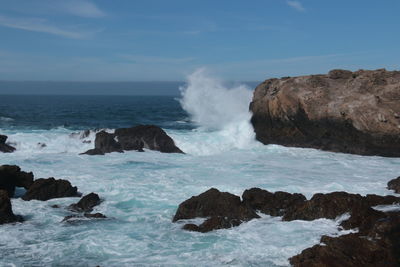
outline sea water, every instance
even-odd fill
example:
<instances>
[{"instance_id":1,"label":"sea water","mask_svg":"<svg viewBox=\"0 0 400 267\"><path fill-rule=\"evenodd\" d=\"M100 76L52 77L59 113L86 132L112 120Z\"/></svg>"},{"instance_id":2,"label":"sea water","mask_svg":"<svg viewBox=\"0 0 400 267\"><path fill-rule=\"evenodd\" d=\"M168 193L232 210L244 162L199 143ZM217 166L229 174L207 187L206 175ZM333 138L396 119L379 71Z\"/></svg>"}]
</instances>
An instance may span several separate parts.
<instances>
[{"instance_id":1,"label":"sea water","mask_svg":"<svg viewBox=\"0 0 400 267\"><path fill-rule=\"evenodd\" d=\"M326 220L282 222L280 218L265 215L237 227L204 233L188 232L181 229L185 222L172 223L172 218L179 204L194 195L198 195L212 187L239 195L246 189L258 187L271 191L282 191L302 193L308 198L318 192L346 191L363 195L371 193L386 195L393 193L385 188L387 181L400 175L400 159L362 156L325 152L313 149L289 148L276 145L263 145L255 141L248 108L253 92L245 86L226 87L223 82L208 76L201 70L190 76L179 97L151 96L0 96L0 133L7 135L17 151L10 154L0 153L0 164L17 164L25 171L32 171L36 178L53 177L67 179L84 194L96 191L104 201L94 210L106 215L109 219L97 220L80 220L69 223L61 221L71 213L65 208L79 199L74 198L53 199L45 202L33 200L27 202L17 198L12 200L14 213L25 216L25 223L0 225L0 266L239 266L289 266L288 258L319 242L321 235L339 235L347 232L338 231L338 220ZM154 124L163 128L186 154L165 154L154 151L115 153L98 156L78 155L93 147L94 132L84 139L72 134L88 129L105 129L112 132L114 128L134 126L138 124ZM55 204L62 207L57 209L50 207ZM17 190L17 194L22 195L24 190Z\"/></svg>"}]
</instances>

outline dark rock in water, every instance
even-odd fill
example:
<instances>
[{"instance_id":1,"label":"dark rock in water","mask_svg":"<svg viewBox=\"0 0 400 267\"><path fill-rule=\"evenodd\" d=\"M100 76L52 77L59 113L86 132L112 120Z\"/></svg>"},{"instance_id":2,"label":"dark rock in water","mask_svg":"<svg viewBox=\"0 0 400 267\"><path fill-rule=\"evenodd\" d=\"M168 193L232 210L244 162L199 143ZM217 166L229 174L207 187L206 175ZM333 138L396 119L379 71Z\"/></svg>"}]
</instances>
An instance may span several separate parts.
<instances>
[{"instance_id":1,"label":"dark rock in water","mask_svg":"<svg viewBox=\"0 0 400 267\"><path fill-rule=\"evenodd\" d=\"M82 141L82 143L89 144L91 143L91 140L86 140Z\"/></svg>"},{"instance_id":2,"label":"dark rock in water","mask_svg":"<svg viewBox=\"0 0 400 267\"><path fill-rule=\"evenodd\" d=\"M321 239L322 245L316 245L310 248L303 250L300 254L288 259L293 266L341 266L400 266L400 212L388 214L383 220L379 215L375 222L369 224L369 229L364 229L362 233L357 233L334 237L323 236Z\"/></svg>"},{"instance_id":3,"label":"dark rock in water","mask_svg":"<svg viewBox=\"0 0 400 267\"><path fill-rule=\"evenodd\" d=\"M56 204L55 205L51 205L51 208L60 208L60 206Z\"/></svg>"},{"instance_id":4,"label":"dark rock in water","mask_svg":"<svg viewBox=\"0 0 400 267\"><path fill-rule=\"evenodd\" d=\"M204 233L219 229L225 229L238 226L243 222L239 220L238 219L225 217L217 216L215 216L208 219L198 226L194 224L187 224L183 226L184 230L200 232Z\"/></svg>"},{"instance_id":5,"label":"dark rock in water","mask_svg":"<svg viewBox=\"0 0 400 267\"><path fill-rule=\"evenodd\" d=\"M11 223L18 222L22 222L23 218L20 216L14 215L13 211L12 210L11 202L7 191L3 190L0 190L0 224Z\"/></svg>"},{"instance_id":6,"label":"dark rock in water","mask_svg":"<svg viewBox=\"0 0 400 267\"><path fill-rule=\"evenodd\" d=\"M396 194L397 193L400 193L400 177L397 178L392 180L388 182L387 186L388 186L387 188L391 190L394 190Z\"/></svg>"},{"instance_id":7,"label":"dark rock in water","mask_svg":"<svg viewBox=\"0 0 400 267\"><path fill-rule=\"evenodd\" d=\"M184 153L177 147L176 147L172 138L167 135L164 130L156 126L150 125L141 125L133 127L116 129L114 134L103 131L96 134L95 144L95 148L88 151L82 154L95 155L102 155L106 153L127 151L132 150L143 151L143 148L160 151L166 153Z\"/></svg>"},{"instance_id":8,"label":"dark rock in water","mask_svg":"<svg viewBox=\"0 0 400 267\"><path fill-rule=\"evenodd\" d=\"M44 148L48 146L44 143L39 142L38 144L37 142L37 144L39 148Z\"/></svg>"},{"instance_id":9,"label":"dark rock in water","mask_svg":"<svg viewBox=\"0 0 400 267\"><path fill-rule=\"evenodd\" d=\"M0 166L0 189L6 190L8 193L10 197L14 197L15 187L22 187L26 189L27 189L32 185L34 177L32 173L33 172L28 173L23 171L21 171L20 167L19 167L15 165L4 165Z\"/></svg>"},{"instance_id":10,"label":"dark rock in water","mask_svg":"<svg viewBox=\"0 0 400 267\"><path fill-rule=\"evenodd\" d=\"M176 213L173 219L174 222L183 219L191 219L199 217L218 217L218 216L238 219L239 220L247 221L259 217L253 209L243 204L238 196L225 192L221 192L214 188L212 188L207 191L197 196L194 196L180 204Z\"/></svg>"},{"instance_id":11,"label":"dark rock in water","mask_svg":"<svg viewBox=\"0 0 400 267\"><path fill-rule=\"evenodd\" d=\"M0 135L0 152L9 153L14 152L16 149L13 147L7 144L6 145L6 141L8 137L4 135Z\"/></svg>"},{"instance_id":12,"label":"dark rock in water","mask_svg":"<svg viewBox=\"0 0 400 267\"><path fill-rule=\"evenodd\" d=\"M98 213L90 214L92 213L84 213L82 217L82 215L69 215L63 218L62 222L70 222L79 220L87 218L94 219L103 219L107 218L104 214Z\"/></svg>"},{"instance_id":13,"label":"dark rock in water","mask_svg":"<svg viewBox=\"0 0 400 267\"><path fill-rule=\"evenodd\" d=\"M51 199L55 198L72 197L78 197L81 195L77 191L77 187L73 187L69 181L61 179L57 180L53 178L48 178L46 179L39 179L35 180L33 184L30 186L28 190L22 198L24 200L28 201L33 199L45 201Z\"/></svg>"},{"instance_id":14,"label":"dark rock in water","mask_svg":"<svg viewBox=\"0 0 400 267\"><path fill-rule=\"evenodd\" d=\"M292 208L305 202L306 200L305 196L301 194L292 194L285 192L278 191L274 193L258 188L250 188L252 189L245 190L242 196L243 202L245 204L256 210L259 210L264 213L273 216L283 216L287 208Z\"/></svg>"},{"instance_id":15,"label":"dark rock in water","mask_svg":"<svg viewBox=\"0 0 400 267\"><path fill-rule=\"evenodd\" d=\"M78 203L69 205L69 209L80 212L91 212L95 206L99 205L101 202L101 201L99 197L96 193L91 193L87 195L81 198L81 199Z\"/></svg>"},{"instance_id":16,"label":"dark rock in water","mask_svg":"<svg viewBox=\"0 0 400 267\"><path fill-rule=\"evenodd\" d=\"M212 217L199 226L198 231L203 232L211 231L215 229L228 228L239 225L243 221L248 221L254 218L259 218L259 217L252 208L241 202L240 197L234 195L226 192L221 192L214 188L213 188L197 196L194 196L180 204L173 220L175 222L182 219L191 219L199 217ZM192 226L186 226L185 229L192 227L194 229Z\"/></svg>"},{"instance_id":17,"label":"dark rock in water","mask_svg":"<svg viewBox=\"0 0 400 267\"><path fill-rule=\"evenodd\" d=\"M400 95L400 71L387 71L382 69L371 71L362 70L355 72L340 70L333 70L327 75L315 75L277 79L268 79L256 87L250 109L253 114L251 121L255 130L257 140L265 144L278 144L287 146L315 148L324 150L365 155L376 155L394 157L400 157L400 107L399 103Z\"/></svg>"},{"instance_id":18,"label":"dark rock in water","mask_svg":"<svg viewBox=\"0 0 400 267\"><path fill-rule=\"evenodd\" d=\"M350 214L351 214L350 218L344 221L339 225L343 227L343 228L349 230L358 228L359 232L363 233L371 229L378 220L386 217L386 213L379 211L367 206L362 206L364 207L355 207L351 210Z\"/></svg>"}]
</instances>

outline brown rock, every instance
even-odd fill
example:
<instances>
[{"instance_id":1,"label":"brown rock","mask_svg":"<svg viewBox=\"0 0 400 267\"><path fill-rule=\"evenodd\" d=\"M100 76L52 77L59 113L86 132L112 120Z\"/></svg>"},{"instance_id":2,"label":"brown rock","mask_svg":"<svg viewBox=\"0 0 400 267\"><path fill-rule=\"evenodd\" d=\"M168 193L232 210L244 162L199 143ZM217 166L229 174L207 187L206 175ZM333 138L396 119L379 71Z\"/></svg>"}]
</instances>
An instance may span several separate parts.
<instances>
[{"instance_id":1,"label":"brown rock","mask_svg":"<svg viewBox=\"0 0 400 267\"><path fill-rule=\"evenodd\" d=\"M13 147L7 144L6 145L6 141L8 137L4 135L0 135L0 152L9 153L14 152L16 149Z\"/></svg>"},{"instance_id":2,"label":"brown rock","mask_svg":"<svg viewBox=\"0 0 400 267\"><path fill-rule=\"evenodd\" d=\"M21 171L20 167L19 167L15 165L4 165L0 166L0 189L6 190L8 193L10 197L14 197L15 187L23 187L27 189L32 185L34 177L32 173L33 172L28 173L23 171Z\"/></svg>"},{"instance_id":3,"label":"brown rock","mask_svg":"<svg viewBox=\"0 0 400 267\"><path fill-rule=\"evenodd\" d=\"M240 220L232 218L218 216L214 216L206 220L201 224L198 226L194 224L187 224L183 226L184 230L200 232L204 233L219 229L225 229L238 226L242 223Z\"/></svg>"},{"instance_id":4,"label":"brown rock","mask_svg":"<svg viewBox=\"0 0 400 267\"><path fill-rule=\"evenodd\" d=\"M21 216L17 216L13 213L10 199L7 191L3 190L0 190L0 224L10 223L17 222L22 222L23 220Z\"/></svg>"},{"instance_id":5,"label":"brown rock","mask_svg":"<svg viewBox=\"0 0 400 267\"><path fill-rule=\"evenodd\" d=\"M114 135L103 131L96 134L95 144L95 148L88 151L82 154L95 155L101 155L112 152L120 152L132 150L136 150L140 152L144 152L143 148L154 150L166 153L183 153L179 148L175 146L174 141L159 127L152 125L141 125L133 127L116 129Z\"/></svg>"},{"instance_id":6,"label":"brown rock","mask_svg":"<svg viewBox=\"0 0 400 267\"><path fill-rule=\"evenodd\" d=\"M81 212L91 212L95 206L99 205L101 202L100 197L95 193L91 193L87 195L81 198L81 199L78 203L72 204L69 207L70 210Z\"/></svg>"},{"instance_id":7,"label":"brown rock","mask_svg":"<svg viewBox=\"0 0 400 267\"><path fill-rule=\"evenodd\" d=\"M392 180L388 182L387 187L388 189L396 191L394 192L396 193L400 193L400 177L399 177L395 179L392 179Z\"/></svg>"},{"instance_id":8,"label":"brown rock","mask_svg":"<svg viewBox=\"0 0 400 267\"><path fill-rule=\"evenodd\" d=\"M278 144L288 146L317 148L324 150L365 155L374 155L400 157L400 133L399 120L392 114L400 114L400 72L382 70L368 71L361 70L353 73L349 71L339 70L333 70L327 75L316 75L267 80L259 85L255 90L250 109L253 114L252 121L256 134L256 139L265 144Z\"/></svg>"},{"instance_id":9,"label":"brown rock","mask_svg":"<svg viewBox=\"0 0 400 267\"><path fill-rule=\"evenodd\" d=\"M77 187L72 187L69 181L65 180L60 180L62 179L57 180L53 178L48 178L46 179L39 179L35 180L33 184L29 188L27 192L22 197L22 199L28 201L33 199L45 201L54 198L73 197L77 197L81 195L77 191Z\"/></svg>"},{"instance_id":10,"label":"brown rock","mask_svg":"<svg viewBox=\"0 0 400 267\"><path fill-rule=\"evenodd\" d=\"M292 194L285 192L278 191L274 193L258 188L250 188L252 189L245 190L242 196L243 202L245 204L256 210L258 210L266 214L273 216L283 216L287 208L292 208L305 202L306 200L305 196L301 194Z\"/></svg>"}]
</instances>

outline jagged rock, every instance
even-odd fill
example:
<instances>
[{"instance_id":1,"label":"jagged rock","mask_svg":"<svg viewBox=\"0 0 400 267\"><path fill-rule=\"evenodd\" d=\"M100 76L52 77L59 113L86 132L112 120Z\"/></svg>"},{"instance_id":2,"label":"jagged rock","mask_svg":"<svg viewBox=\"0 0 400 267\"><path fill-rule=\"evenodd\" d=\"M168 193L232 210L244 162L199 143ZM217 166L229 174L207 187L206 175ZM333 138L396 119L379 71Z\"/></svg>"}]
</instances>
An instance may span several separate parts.
<instances>
[{"instance_id":1,"label":"jagged rock","mask_svg":"<svg viewBox=\"0 0 400 267\"><path fill-rule=\"evenodd\" d=\"M14 215L13 211L12 210L11 202L7 191L3 190L0 190L0 224L10 223L17 222L22 222L23 218L20 216Z\"/></svg>"},{"instance_id":2,"label":"jagged rock","mask_svg":"<svg viewBox=\"0 0 400 267\"><path fill-rule=\"evenodd\" d=\"M238 196L225 192L221 192L214 188L212 188L197 196L194 196L180 204L176 213L173 219L174 222L183 219L191 219L199 217L211 217L218 216L231 218L235 218L239 220L247 221L254 218L260 218L253 209L243 204Z\"/></svg>"},{"instance_id":3,"label":"jagged rock","mask_svg":"<svg viewBox=\"0 0 400 267\"><path fill-rule=\"evenodd\" d=\"M19 167L15 165L4 165L0 166L0 189L6 190L8 193L10 197L14 197L15 187L22 187L26 189L27 189L32 185L34 177L32 173L33 172L26 173L28 172L21 171L20 167Z\"/></svg>"},{"instance_id":4,"label":"jagged rock","mask_svg":"<svg viewBox=\"0 0 400 267\"><path fill-rule=\"evenodd\" d=\"M288 208L296 206L303 203L306 199L304 195L295 193L296 194L292 194L285 192L278 191L274 193L258 188L250 188L252 189L245 190L242 196L243 202L245 204L256 210L258 210L266 214L273 216L283 216L285 212Z\"/></svg>"},{"instance_id":5,"label":"jagged rock","mask_svg":"<svg viewBox=\"0 0 400 267\"><path fill-rule=\"evenodd\" d=\"M16 149L13 147L7 144L6 145L6 141L8 137L4 135L0 135L0 152L9 153L14 152Z\"/></svg>"},{"instance_id":6,"label":"jagged rock","mask_svg":"<svg viewBox=\"0 0 400 267\"><path fill-rule=\"evenodd\" d=\"M95 214L87 213L82 214L84 215L79 215L73 214L75 215L69 215L63 218L62 222L68 222L80 220L85 218L96 219L103 219L107 218L104 214L100 213L93 213Z\"/></svg>"},{"instance_id":7,"label":"jagged rock","mask_svg":"<svg viewBox=\"0 0 400 267\"><path fill-rule=\"evenodd\" d=\"M218 216L214 216L206 220L201 224L199 226L194 224L185 224L183 227L184 230L200 232L204 233L219 229L225 229L233 227L238 226L243 222L239 220L238 219L225 217Z\"/></svg>"},{"instance_id":8,"label":"jagged rock","mask_svg":"<svg viewBox=\"0 0 400 267\"><path fill-rule=\"evenodd\" d=\"M55 198L72 197L78 197L81 195L77 191L77 187L73 187L69 181L60 179L56 180L55 178L51 178L43 179L44 178L35 180L26 193L22 197L22 199L28 201L33 199L45 201L51 199Z\"/></svg>"},{"instance_id":9,"label":"jagged rock","mask_svg":"<svg viewBox=\"0 0 400 267\"><path fill-rule=\"evenodd\" d=\"M99 205L101 202L100 198L99 197L96 193L91 193L87 195L81 198L81 199L78 203L72 204L69 207L69 209L80 212L91 212L95 206Z\"/></svg>"},{"instance_id":10,"label":"jagged rock","mask_svg":"<svg viewBox=\"0 0 400 267\"><path fill-rule=\"evenodd\" d=\"M327 75L316 75L267 80L260 84L255 90L250 109L253 114L251 121L255 130L257 140L265 144L276 144L299 147L307 147L338 152L396 157L400 157L400 107L399 103L400 95L400 71L389 71L382 70L353 72L342 70L333 70Z\"/></svg>"},{"instance_id":11,"label":"jagged rock","mask_svg":"<svg viewBox=\"0 0 400 267\"><path fill-rule=\"evenodd\" d=\"M388 182L387 186L388 186L387 188L391 190L394 190L396 194L397 193L400 193L400 177L399 177L395 179L392 179L392 180Z\"/></svg>"},{"instance_id":12,"label":"jagged rock","mask_svg":"<svg viewBox=\"0 0 400 267\"><path fill-rule=\"evenodd\" d=\"M376 221L370 224L370 228L365 230L361 233L356 233L335 237L322 236L321 240L324 245L316 245L310 248L303 250L300 254L288 259L293 266L303 267L324 266L372 266L400 266L400 212L388 214L382 220L379 215Z\"/></svg>"},{"instance_id":13,"label":"jagged rock","mask_svg":"<svg viewBox=\"0 0 400 267\"><path fill-rule=\"evenodd\" d=\"M120 152L132 150L136 150L142 152L144 148L152 150L155 150L166 153L184 153L177 147L176 147L172 138L167 135L164 130L156 126L150 125L141 125L133 127L116 129L113 134L102 131L96 134L95 144L95 148L88 151L82 154L95 155L101 155L112 152Z\"/></svg>"}]
</instances>

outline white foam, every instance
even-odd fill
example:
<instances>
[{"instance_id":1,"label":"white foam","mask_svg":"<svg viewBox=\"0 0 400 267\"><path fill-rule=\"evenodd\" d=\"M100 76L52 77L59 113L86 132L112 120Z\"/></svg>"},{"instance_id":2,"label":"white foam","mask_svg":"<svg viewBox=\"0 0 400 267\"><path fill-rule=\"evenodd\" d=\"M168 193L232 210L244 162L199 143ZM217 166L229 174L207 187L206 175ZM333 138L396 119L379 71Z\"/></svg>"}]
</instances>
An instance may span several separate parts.
<instances>
[{"instance_id":1,"label":"white foam","mask_svg":"<svg viewBox=\"0 0 400 267\"><path fill-rule=\"evenodd\" d=\"M192 136L185 136L185 134L173 133L175 139L178 146L187 153L197 155L207 155L221 152L232 149L244 149L256 146L254 130L250 122L251 114L248 107L252 97L252 92L245 85L241 85L231 88L224 86L221 81L207 74L206 69L200 69L188 76L187 85L181 88L181 97L180 102L183 109L189 113L193 122L197 124L199 128L194 131Z\"/></svg>"},{"instance_id":2,"label":"white foam","mask_svg":"<svg viewBox=\"0 0 400 267\"><path fill-rule=\"evenodd\" d=\"M15 121L14 120L13 118L5 117L0 117L0 121L5 122Z\"/></svg>"}]
</instances>

